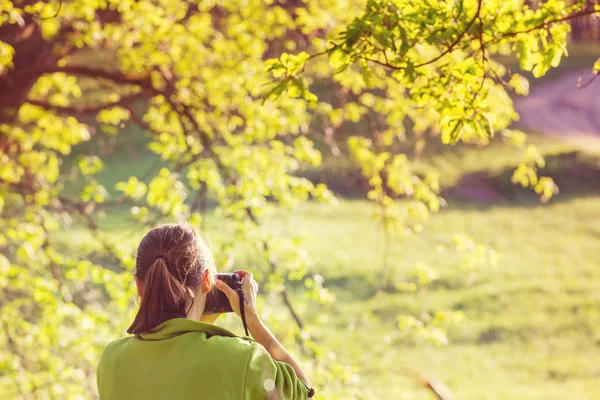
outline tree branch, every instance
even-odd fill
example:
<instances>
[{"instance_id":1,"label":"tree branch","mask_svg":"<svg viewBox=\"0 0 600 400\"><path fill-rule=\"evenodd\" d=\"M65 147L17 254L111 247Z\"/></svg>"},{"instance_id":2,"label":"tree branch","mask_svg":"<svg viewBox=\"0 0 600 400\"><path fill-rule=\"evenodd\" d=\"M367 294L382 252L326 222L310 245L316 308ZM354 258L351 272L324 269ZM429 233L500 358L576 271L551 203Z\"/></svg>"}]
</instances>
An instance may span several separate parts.
<instances>
[{"instance_id":1,"label":"tree branch","mask_svg":"<svg viewBox=\"0 0 600 400\"><path fill-rule=\"evenodd\" d=\"M549 25L554 23L563 22L583 16L600 13L600 10L591 9L589 10L585 10L571 14L561 18L552 20L546 21L529 29L521 31L508 32L501 34L500 39L515 36L519 34L528 33L545 27Z\"/></svg>"},{"instance_id":2,"label":"tree branch","mask_svg":"<svg viewBox=\"0 0 600 400\"><path fill-rule=\"evenodd\" d=\"M535 31L546 27L554 23L563 22L581 17L586 15L599 14L600 10L590 9L570 14L560 18L545 21L533 27L520 31L506 32L502 33L493 39L485 43L485 45L495 44L503 39ZM416 68L431 64L439 60L448 54L453 52L456 50L463 50L469 47L470 43L464 46L458 46L459 43L471 28L476 21L481 18L481 11L483 0L478 0L478 6L475 15L461 32L457 38L442 52L437 56L432 59L425 61L414 66ZM406 67L400 67L389 63L366 57L360 57L364 60L378 64L390 69L397 70L404 70Z\"/></svg>"},{"instance_id":3,"label":"tree branch","mask_svg":"<svg viewBox=\"0 0 600 400\"><path fill-rule=\"evenodd\" d=\"M468 32L475 22L480 16L481 8L484 0L478 0L478 6L475 14L468 24L461 32L457 38L442 52L434 58L416 65L415 64L414 68L418 68L435 62L442 58L446 55L456 50L456 47L463 37ZM386 62L384 62L374 59L366 57L360 57L367 61L375 63L391 69L398 70L404 70L406 67L399 67L389 63L386 56Z\"/></svg>"},{"instance_id":4,"label":"tree branch","mask_svg":"<svg viewBox=\"0 0 600 400\"><path fill-rule=\"evenodd\" d=\"M462 38L472 26L477 19L479 18L483 1L484 0L478 0L478 6L476 12L474 16L464 29L459 35L455 41L451 43L449 47L438 56L428 61L415 65L415 68L417 68L436 62L447 54L452 52L455 46L459 43Z\"/></svg>"},{"instance_id":5,"label":"tree branch","mask_svg":"<svg viewBox=\"0 0 600 400\"><path fill-rule=\"evenodd\" d=\"M115 245L102 238L100 234L100 228L97 224L92 215L96 204L92 203L79 203L64 197L58 197L60 206L57 207L57 211L74 211L81 217L82 217L88 228L93 238L102 246L104 251L112 258L116 265L121 267L123 269L119 255Z\"/></svg>"},{"instance_id":6,"label":"tree branch","mask_svg":"<svg viewBox=\"0 0 600 400\"><path fill-rule=\"evenodd\" d=\"M581 83L583 78L583 72L578 78L577 85L577 89L583 89L587 87L594 82L594 80L600 76L600 74L599 72L595 72L593 76L587 80L584 84Z\"/></svg>"},{"instance_id":7,"label":"tree branch","mask_svg":"<svg viewBox=\"0 0 600 400\"><path fill-rule=\"evenodd\" d=\"M145 97L145 93L142 92L122 97L120 100L112 102L88 106L61 106L31 99L27 99L25 102L45 109L51 111L63 114L77 114L96 113L104 109L112 108L112 107L129 105L132 101L138 100Z\"/></svg>"},{"instance_id":8,"label":"tree branch","mask_svg":"<svg viewBox=\"0 0 600 400\"><path fill-rule=\"evenodd\" d=\"M448 388L438 379L434 377L427 377L411 368L406 368L406 372L411 375L417 378L423 386L429 390L440 400L454 400L454 397Z\"/></svg>"},{"instance_id":9,"label":"tree branch","mask_svg":"<svg viewBox=\"0 0 600 400\"><path fill-rule=\"evenodd\" d=\"M473 96L473 102L474 102L483 88L488 75L486 68L486 64L487 60L485 52L486 52L485 44L483 39L484 25L482 18L478 16L479 24L479 32L478 36L480 45L479 51L481 52L483 73L480 86Z\"/></svg>"},{"instance_id":10,"label":"tree branch","mask_svg":"<svg viewBox=\"0 0 600 400\"><path fill-rule=\"evenodd\" d=\"M23 353L19 350L15 341L10 332L9 327L6 321L2 319L3 328L5 335L7 339L7 346L9 350L18 357L21 363L17 371L21 375L25 374L23 368L27 369L29 364ZM15 378L15 382L17 386L17 390L19 391L22 398L27 399L31 396L27 396L25 390L21 384L19 379Z\"/></svg>"},{"instance_id":11,"label":"tree branch","mask_svg":"<svg viewBox=\"0 0 600 400\"><path fill-rule=\"evenodd\" d=\"M160 133L148 125L133 109L129 104L123 106L129 112L131 120L141 128L155 135L159 135Z\"/></svg>"},{"instance_id":12,"label":"tree branch","mask_svg":"<svg viewBox=\"0 0 600 400\"><path fill-rule=\"evenodd\" d=\"M375 63L391 69L398 70L404 70L405 68L406 67L401 67L395 66L391 64L388 62L382 62L378 60L366 57L361 57L366 61Z\"/></svg>"},{"instance_id":13,"label":"tree branch","mask_svg":"<svg viewBox=\"0 0 600 400\"><path fill-rule=\"evenodd\" d=\"M117 71L110 71L100 68L74 65L70 66L68 65L62 67L55 65L33 70L32 73L40 74L63 73L74 75L80 75L92 78L100 78L109 80L121 84L135 85L149 89L153 89L150 79L150 73L148 72L141 74L130 74Z\"/></svg>"},{"instance_id":14,"label":"tree branch","mask_svg":"<svg viewBox=\"0 0 600 400\"><path fill-rule=\"evenodd\" d=\"M289 310L299 329L302 330L304 329L304 324L303 322L295 310L295 309L289 298L287 290L284 288L281 292L282 297L284 302Z\"/></svg>"}]
</instances>

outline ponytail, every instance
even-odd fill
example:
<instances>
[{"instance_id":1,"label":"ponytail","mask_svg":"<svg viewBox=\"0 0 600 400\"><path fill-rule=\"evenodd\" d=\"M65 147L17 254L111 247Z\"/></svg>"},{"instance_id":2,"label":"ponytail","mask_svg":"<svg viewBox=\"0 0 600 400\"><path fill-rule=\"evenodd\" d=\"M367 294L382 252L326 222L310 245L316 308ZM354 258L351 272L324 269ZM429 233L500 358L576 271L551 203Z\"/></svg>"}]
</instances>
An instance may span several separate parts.
<instances>
[{"instance_id":1,"label":"ponytail","mask_svg":"<svg viewBox=\"0 0 600 400\"><path fill-rule=\"evenodd\" d=\"M154 328L175 315L185 316L185 303L190 294L184 284L171 274L166 263L166 257L157 257L145 275L144 280L144 289L140 307L134 321L126 332L138 335L149 332Z\"/></svg>"}]
</instances>

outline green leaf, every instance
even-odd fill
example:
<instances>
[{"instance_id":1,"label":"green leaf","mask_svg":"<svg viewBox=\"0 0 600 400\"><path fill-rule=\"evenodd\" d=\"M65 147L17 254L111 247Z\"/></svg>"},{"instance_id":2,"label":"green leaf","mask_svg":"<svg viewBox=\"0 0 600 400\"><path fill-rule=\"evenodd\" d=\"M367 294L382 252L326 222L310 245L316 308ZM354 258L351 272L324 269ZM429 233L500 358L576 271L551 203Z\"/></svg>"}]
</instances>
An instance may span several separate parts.
<instances>
[{"instance_id":1,"label":"green leaf","mask_svg":"<svg viewBox=\"0 0 600 400\"><path fill-rule=\"evenodd\" d=\"M130 177L127 182L120 182L116 184L115 188L119 191L123 192L127 196L134 199L139 199L143 197L146 193L147 189L146 185L135 177Z\"/></svg>"},{"instance_id":2,"label":"green leaf","mask_svg":"<svg viewBox=\"0 0 600 400\"><path fill-rule=\"evenodd\" d=\"M494 136L494 129L491 121L488 115L484 114L482 116L483 121L479 122L487 136L485 137L493 138Z\"/></svg>"},{"instance_id":3,"label":"green leaf","mask_svg":"<svg viewBox=\"0 0 600 400\"><path fill-rule=\"evenodd\" d=\"M348 64L349 59L347 55L343 50L339 49L336 48L330 55L329 60L330 64L334 69L339 70L344 69Z\"/></svg>"},{"instance_id":4,"label":"green leaf","mask_svg":"<svg viewBox=\"0 0 600 400\"><path fill-rule=\"evenodd\" d=\"M103 169L103 161L98 157L93 155L89 156L81 157L78 164L80 171L85 175L93 175L99 172Z\"/></svg>"},{"instance_id":5,"label":"green leaf","mask_svg":"<svg viewBox=\"0 0 600 400\"><path fill-rule=\"evenodd\" d=\"M529 72L533 67L532 52L532 44L531 40L523 40L518 43L518 56L520 63L521 68Z\"/></svg>"},{"instance_id":6,"label":"green leaf","mask_svg":"<svg viewBox=\"0 0 600 400\"><path fill-rule=\"evenodd\" d=\"M290 81L289 79L286 79L282 81L275 84L271 90L263 94L262 99L262 104L264 104L272 95L275 99L280 96L287 87L287 86Z\"/></svg>"},{"instance_id":7,"label":"green leaf","mask_svg":"<svg viewBox=\"0 0 600 400\"><path fill-rule=\"evenodd\" d=\"M297 78L293 78L291 81L291 84L287 86L287 93L290 97L295 98L301 97L304 94L305 88L301 80Z\"/></svg>"},{"instance_id":8,"label":"green leaf","mask_svg":"<svg viewBox=\"0 0 600 400\"><path fill-rule=\"evenodd\" d=\"M372 71L368 64L366 60L362 59L360 61L360 68L363 80L366 86L369 87L371 86L372 78Z\"/></svg>"},{"instance_id":9,"label":"green leaf","mask_svg":"<svg viewBox=\"0 0 600 400\"><path fill-rule=\"evenodd\" d=\"M311 92L307 90L305 90L304 93L304 99L310 102L316 102L318 101L318 97L314 94Z\"/></svg>"},{"instance_id":10,"label":"green leaf","mask_svg":"<svg viewBox=\"0 0 600 400\"><path fill-rule=\"evenodd\" d=\"M463 120L457 119L448 121L442 128L442 132L441 139L444 144L453 144L457 143L461 136L461 129L464 123Z\"/></svg>"},{"instance_id":11,"label":"green leaf","mask_svg":"<svg viewBox=\"0 0 600 400\"><path fill-rule=\"evenodd\" d=\"M511 78L508 85L514 89L516 94L525 96L529 94L529 82L524 76L517 74L512 74Z\"/></svg>"}]
</instances>

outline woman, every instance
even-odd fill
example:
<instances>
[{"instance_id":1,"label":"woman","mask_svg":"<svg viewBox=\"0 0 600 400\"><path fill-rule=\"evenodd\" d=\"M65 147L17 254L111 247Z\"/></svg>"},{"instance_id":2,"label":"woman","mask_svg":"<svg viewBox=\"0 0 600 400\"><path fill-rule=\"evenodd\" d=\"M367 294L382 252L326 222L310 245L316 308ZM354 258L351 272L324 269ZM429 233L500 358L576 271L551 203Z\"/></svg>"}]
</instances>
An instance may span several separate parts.
<instances>
[{"instance_id":1,"label":"woman","mask_svg":"<svg viewBox=\"0 0 600 400\"><path fill-rule=\"evenodd\" d=\"M155 227L141 241L137 253L135 280L141 300L140 308L128 332L134 335L111 342L104 350L98 368L98 387L101 400L127 399L221 400L236 399L254 400L273 399L284 400L307 399L310 391L307 378L298 364L277 340L261 320L256 308L257 285L248 271L237 271L243 278L242 288L246 301L244 310L249 331L254 339L239 337L224 329L212 324L217 316L203 314L207 296L214 285L227 296L235 313L240 316L239 298L236 292L215 277L216 270L212 253L192 226L181 224L169 224Z\"/></svg>"}]
</instances>

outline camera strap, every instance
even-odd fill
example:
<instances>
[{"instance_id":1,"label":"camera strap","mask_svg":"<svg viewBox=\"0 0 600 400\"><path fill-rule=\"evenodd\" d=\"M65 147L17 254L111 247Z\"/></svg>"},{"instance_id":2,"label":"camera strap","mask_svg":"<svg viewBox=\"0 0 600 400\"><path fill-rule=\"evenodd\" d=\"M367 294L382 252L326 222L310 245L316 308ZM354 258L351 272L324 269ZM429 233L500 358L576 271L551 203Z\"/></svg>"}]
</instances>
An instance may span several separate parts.
<instances>
[{"instance_id":1,"label":"camera strap","mask_svg":"<svg viewBox=\"0 0 600 400\"><path fill-rule=\"evenodd\" d=\"M241 287L240 287L235 290L237 291L240 303L239 304L240 314L245 332L245 336L249 336L249 333L246 321L245 314L245 298L242 290Z\"/></svg>"}]
</instances>

